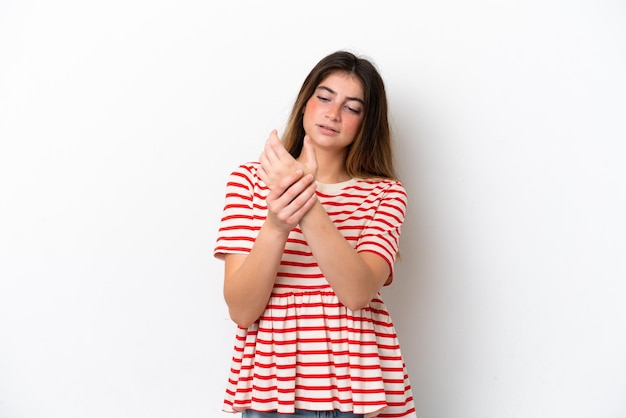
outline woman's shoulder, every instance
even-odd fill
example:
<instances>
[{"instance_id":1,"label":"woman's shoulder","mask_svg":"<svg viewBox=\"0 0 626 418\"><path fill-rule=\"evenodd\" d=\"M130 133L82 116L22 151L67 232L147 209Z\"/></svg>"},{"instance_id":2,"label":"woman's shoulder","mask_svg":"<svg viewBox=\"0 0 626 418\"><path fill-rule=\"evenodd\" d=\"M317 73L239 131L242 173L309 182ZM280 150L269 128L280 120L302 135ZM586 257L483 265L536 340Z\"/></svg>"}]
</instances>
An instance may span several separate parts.
<instances>
[{"instance_id":1,"label":"woman's shoulder","mask_svg":"<svg viewBox=\"0 0 626 418\"><path fill-rule=\"evenodd\" d=\"M358 178L356 183L364 186L366 185L370 187L383 189L393 191L398 191L406 193L404 186L400 180L393 178L387 178L374 177L370 178Z\"/></svg>"},{"instance_id":2,"label":"woman's shoulder","mask_svg":"<svg viewBox=\"0 0 626 418\"><path fill-rule=\"evenodd\" d=\"M228 183L231 184L237 183L238 184L246 184L251 188L262 186L260 185L261 181L257 174L258 169L260 166L260 162L253 161L241 163L234 167L230 173Z\"/></svg>"},{"instance_id":3,"label":"woman's shoulder","mask_svg":"<svg viewBox=\"0 0 626 418\"><path fill-rule=\"evenodd\" d=\"M404 186L400 180L392 178L360 178L354 186L362 193L365 193L370 196L379 196L376 198L388 201L395 201L405 206L408 204L408 194Z\"/></svg>"},{"instance_id":4,"label":"woman's shoulder","mask_svg":"<svg viewBox=\"0 0 626 418\"><path fill-rule=\"evenodd\" d=\"M254 161L247 162L241 163L233 168L230 174L231 177L235 176L248 178L250 180L256 182L258 169L260 166L260 162Z\"/></svg>"},{"instance_id":5,"label":"woman's shoulder","mask_svg":"<svg viewBox=\"0 0 626 418\"><path fill-rule=\"evenodd\" d=\"M256 175L256 173L260 165L260 162L256 161L250 161L248 162L244 162L237 165L232 171L233 173L237 172L242 173L248 173Z\"/></svg>"}]
</instances>

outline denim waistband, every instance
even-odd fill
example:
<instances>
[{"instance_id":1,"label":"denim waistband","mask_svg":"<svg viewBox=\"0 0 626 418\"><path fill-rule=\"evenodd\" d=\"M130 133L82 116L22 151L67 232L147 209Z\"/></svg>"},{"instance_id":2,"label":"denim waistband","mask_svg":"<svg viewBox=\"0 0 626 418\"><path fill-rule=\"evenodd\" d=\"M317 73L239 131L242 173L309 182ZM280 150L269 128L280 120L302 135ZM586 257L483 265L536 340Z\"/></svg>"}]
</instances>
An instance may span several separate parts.
<instances>
[{"instance_id":1,"label":"denim waistband","mask_svg":"<svg viewBox=\"0 0 626 418\"><path fill-rule=\"evenodd\" d=\"M363 414L354 414L353 412L327 411L296 410L294 414L280 414L276 412L260 412L249 410L247 410L242 413L242 418L284 418L288 417L315 418L362 418Z\"/></svg>"}]
</instances>

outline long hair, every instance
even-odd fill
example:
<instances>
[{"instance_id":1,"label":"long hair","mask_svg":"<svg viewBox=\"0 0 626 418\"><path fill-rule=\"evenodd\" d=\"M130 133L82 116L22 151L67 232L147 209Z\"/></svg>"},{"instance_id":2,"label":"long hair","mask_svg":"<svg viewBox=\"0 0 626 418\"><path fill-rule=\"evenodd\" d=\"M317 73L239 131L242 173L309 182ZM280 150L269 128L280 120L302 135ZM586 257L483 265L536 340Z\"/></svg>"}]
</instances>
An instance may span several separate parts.
<instances>
[{"instance_id":1,"label":"long hair","mask_svg":"<svg viewBox=\"0 0 626 418\"><path fill-rule=\"evenodd\" d=\"M346 155L345 168L352 177L369 178L396 178L393 162L393 157L391 143L391 133L389 125L387 100L383 80L375 66L369 60L356 56L348 51L337 51L325 57L316 64L304 81L293 107L282 137L283 142L286 148L294 158L298 157L302 150L305 133L303 125L303 114L307 101L311 98L319 84L332 73L339 72L356 76L361 82L364 94L364 118L360 129L352 143L348 148Z\"/></svg>"}]
</instances>

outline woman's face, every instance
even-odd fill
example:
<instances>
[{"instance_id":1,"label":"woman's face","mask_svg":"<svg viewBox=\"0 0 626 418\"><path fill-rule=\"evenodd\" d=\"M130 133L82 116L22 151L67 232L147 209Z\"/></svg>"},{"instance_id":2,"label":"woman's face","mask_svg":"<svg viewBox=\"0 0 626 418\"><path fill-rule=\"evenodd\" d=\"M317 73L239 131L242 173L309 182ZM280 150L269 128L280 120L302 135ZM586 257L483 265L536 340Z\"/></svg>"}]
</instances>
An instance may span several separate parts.
<instances>
[{"instance_id":1,"label":"woman's face","mask_svg":"<svg viewBox=\"0 0 626 418\"><path fill-rule=\"evenodd\" d=\"M303 120L304 130L310 136L317 148L342 152L353 142L363 121L365 112L363 88L359 79L355 76L342 72L334 72L323 79L305 105Z\"/></svg>"}]
</instances>

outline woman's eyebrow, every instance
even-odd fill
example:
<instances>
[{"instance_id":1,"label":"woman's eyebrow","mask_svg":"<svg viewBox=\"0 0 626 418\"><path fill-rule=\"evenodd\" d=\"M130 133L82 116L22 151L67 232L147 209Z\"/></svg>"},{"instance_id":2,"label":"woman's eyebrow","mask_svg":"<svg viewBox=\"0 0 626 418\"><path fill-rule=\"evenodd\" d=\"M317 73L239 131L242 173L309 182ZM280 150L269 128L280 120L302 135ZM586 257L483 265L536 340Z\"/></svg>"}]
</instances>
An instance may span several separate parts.
<instances>
[{"instance_id":1,"label":"woman's eyebrow","mask_svg":"<svg viewBox=\"0 0 626 418\"><path fill-rule=\"evenodd\" d=\"M338 94L335 91L330 88L326 86L321 85L317 87L318 91L320 89L327 91L332 94L334 95ZM364 105L364 100L360 98L356 97L346 97L347 100L356 101L357 101Z\"/></svg>"}]
</instances>

